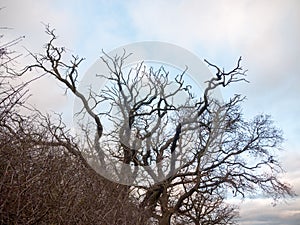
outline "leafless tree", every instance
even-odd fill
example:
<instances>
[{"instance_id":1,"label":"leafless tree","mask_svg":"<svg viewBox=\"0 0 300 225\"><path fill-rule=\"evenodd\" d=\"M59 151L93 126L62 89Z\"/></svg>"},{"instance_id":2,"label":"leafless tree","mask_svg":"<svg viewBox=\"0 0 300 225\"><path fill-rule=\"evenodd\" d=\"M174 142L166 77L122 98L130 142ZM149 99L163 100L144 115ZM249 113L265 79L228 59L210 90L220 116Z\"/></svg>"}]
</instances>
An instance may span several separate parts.
<instances>
[{"instance_id":1,"label":"leafless tree","mask_svg":"<svg viewBox=\"0 0 300 225\"><path fill-rule=\"evenodd\" d=\"M12 82L15 77L14 63L19 55L11 49L21 40L17 39L11 42L0 43L0 152L0 224L7 224L123 224L145 224L146 213L139 209L133 201L129 199L123 186L111 182L103 178L94 171L81 155L77 142L69 133L59 115L55 119L41 113L35 109L29 108L26 104L28 96L28 86L32 81L24 83ZM21 114L24 109L31 112L27 116Z\"/></svg>"},{"instance_id":2,"label":"leafless tree","mask_svg":"<svg viewBox=\"0 0 300 225\"><path fill-rule=\"evenodd\" d=\"M237 207L226 203L226 197L243 197L249 194L264 194L271 197L276 201L281 198L294 195L290 186L280 181L278 175L282 172L282 168L276 156L283 138L280 130L274 126L269 116L260 114L248 122L242 117L241 104L244 98L239 95L234 96L225 103L212 98L212 92L219 87L227 88L232 83L245 81L245 72L241 66L241 57L233 69L227 72L206 60L207 65L216 70L216 75L206 82L206 87L201 95L192 93L190 86L185 84L185 71L173 78L163 66L156 71L142 63L125 73L124 66L129 56L125 50L123 55L113 57L104 53L102 60L109 70L109 74L94 75L106 79L110 82L101 90L90 90L87 96L78 88L78 67L83 59L75 55L69 63L64 61L65 49L55 46L56 35L48 26L46 31L52 39L45 45L45 54L32 54L36 62L28 67L22 73L35 69L40 70L58 80L81 101L83 117L88 118L91 126L81 127L86 134L87 151L84 146L81 150L89 162L89 156L96 156L96 160L101 169L115 169L107 158L112 157L124 163L117 173L121 182L124 175L135 184L128 188L128 196L135 197L140 208L145 209L151 214L151 221L160 225L175 224L233 224L238 214ZM113 122L113 126L105 133L105 119ZM186 96L183 102L173 101L177 96ZM136 180L141 173L146 180ZM103 107L104 103L112 107L107 109Z\"/></svg>"}]
</instances>

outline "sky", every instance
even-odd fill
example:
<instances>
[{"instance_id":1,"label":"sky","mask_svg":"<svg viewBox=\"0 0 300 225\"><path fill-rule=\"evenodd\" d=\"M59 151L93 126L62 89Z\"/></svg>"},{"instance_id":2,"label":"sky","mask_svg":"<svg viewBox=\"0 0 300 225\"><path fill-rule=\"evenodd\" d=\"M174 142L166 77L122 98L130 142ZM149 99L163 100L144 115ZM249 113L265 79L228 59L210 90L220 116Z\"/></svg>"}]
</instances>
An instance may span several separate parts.
<instances>
[{"instance_id":1,"label":"sky","mask_svg":"<svg viewBox=\"0 0 300 225\"><path fill-rule=\"evenodd\" d=\"M292 184L296 192L300 195L300 119L300 93L299 89L300 77L300 1L284 0L279 1L275 0L240 0L198 1L194 0L134 1L75 0L71 1L49 0L40 1L30 0L0 0L0 6L5 8L0 11L0 26L13 28L5 31L5 38L9 39L25 35L22 45L33 52L39 52L49 38L45 35L43 23L52 25L59 37L59 44L63 45L73 54L86 58L79 70L81 76L101 56L101 49L109 51L120 46L139 41L162 41L178 45L194 53L201 59L206 59L228 70L234 67L239 56L243 57L242 66L249 71L247 78L250 83L232 85L229 89L221 90L224 100L237 93L248 97L243 104L243 112L246 117L251 117L260 113L270 114L278 127L282 129L286 140L283 146L284 151L280 155L286 173L283 178ZM300 218L300 197L272 207L269 199L261 198L243 200L241 207L240 220L241 224L252 224L256 225L265 224L299 224ZM35 107L48 111L61 111L70 118L73 101L72 96L63 96L63 88L54 79L44 79L31 87L32 96L30 100Z\"/></svg>"}]
</instances>

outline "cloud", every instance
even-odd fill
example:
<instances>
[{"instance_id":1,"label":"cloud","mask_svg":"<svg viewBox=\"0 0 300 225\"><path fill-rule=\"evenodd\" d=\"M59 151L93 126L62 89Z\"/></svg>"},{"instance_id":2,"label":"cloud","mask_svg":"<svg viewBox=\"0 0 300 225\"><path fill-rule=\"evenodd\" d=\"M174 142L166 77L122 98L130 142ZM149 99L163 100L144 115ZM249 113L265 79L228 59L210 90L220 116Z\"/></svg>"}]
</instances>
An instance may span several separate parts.
<instances>
[{"instance_id":1,"label":"cloud","mask_svg":"<svg viewBox=\"0 0 300 225\"><path fill-rule=\"evenodd\" d=\"M291 184L293 186L294 190L297 195L300 195L300 176L299 163L300 159L299 146L297 149L293 149L292 147L288 149L292 149L292 150L288 152L284 152L287 154L281 154L281 161L283 162L284 168L284 169L289 172L283 174L282 179L284 181Z\"/></svg>"},{"instance_id":2,"label":"cloud","mask_svg":"<svg viewBox=\"0 0 300 225\"><path fill-rule=\"evenodd\" d=\"M296 101L298 94L296 85L300 80L299 74L300 66L297 62L300 50L298 43L300 36L299 22L300 20L299 1L270 1L150 1L132 1L126 5L120 2L114 3L103 1L95 1L87 2L79 1L71 2L49 1L37 2L32 0L20 1L12 0L5 3L6 9L2 11L0 15L2 23L14 28L10 36L26 35L25 46L31 50L38 51L47 40L40 22L50 23L56 29L60 37L59 41L73 52L88 58L81 68L82 74L98 57L102 48L109 50L131 41L155 39L178 44L191 50L201 57L205 57L228 69L232 67L235 59L241 54L244 58L245 68L249 69L249 79L252 83L251 86L247 85L235 86L237 90L247 95L254 108L261 105L255 105L256 98L253 94L254 86L256 95L263 95L262 101L273 93L275 88L279 90L294 90L293 93L284 93Z\"/></svg>"},{"instance_id":3,"label":"cloud","mask_svg":"<svg viewBox=\"0 0 300 225\"><path fill-rule=\"evenodd\" d=\"M297 225L300 220L300 199L298 198L288 203L282 203L274 207L271 204L271 200L265 199L247 199L242 205L240 213L240 225L261 225L265 224L280 225Z\"/></svg>"},{"instance_id":4,"label":"cloud","mask_svg":"<svg viewBox=\"0 0 300 225\"><path fill-rule=\"evenodd\" d=\"M64 46L68 51L68 53L81 56L87 58L82 64L79 69L80 79L91 64L100 56L102 48L108 51L126 42L126 38L122 33L127 34L123 31L122 26L126 21L126 16L124 12L120 11L121 3L117 6L113 3L105 1L53 1L47 0L43 1L25 0L23 1L12 0L3 2L4 8L0 14L0 19L2 26L13 28L5 34L5 40L10 40L16 37L24 35L26 38L22 41L22 46L34 53L39 53L44 52L42 48L49 40L49 36L45 35L43 23L50 24L51 28L55 28L58 39L56 43L59 46ZM56 82L50 77L46 77L37 82L33 83L30 88L32 96L30 102L42 110L52 110L56 111L67 110L64 106L67 102L66 98L62 95L64 91L58 87ZM25 64L30 62L30 57L21 60ZM53 87L51 91L45 91L49 86ZM17 51L25 52L21 46ZM31 74L30 77L37 75Z\"/></svg>"},{"instance_id":5,"label":"cloud","mask_svg":"<svg viewBox=\"0 0 300 225\"><path fill-rule=\"evenodd\" d=\"M249 79L259 85L262 92L267 87L282 84L283 75L292 71L300 71L297 61L297 55L299 57L300 47L297 43L300 37L299 23L300 19L299 2L297 1L260 1L197 1L192 1L153 1L149 2L143 1L138 2L134 1L127 7L131 12L132 18L138 32L142 38L153 38L176 43L188 48L197 49L197 47L205 51L200 53L202 57L208 57L213 60L219 61L223 66L231 66L236 57L240 55L244 56L247 68L251 69L251 73L258 73L259 78L252 75ZM300 81L300 77L296 80Z\"/></svg>"},{"instance_id":6,"label":"cloud","mask_svg":"<svg viewBox=\"0 0 300 225\"><path fill-rule=\"evenodd\" d=\"M6 26L12 28L9 34L11 36L10 38L14 36L25 35L26 39L24 40L23 45L33 51L37 51L41 49L41 47L48 39L44 32L43 23L49 24L54 28L56 28L57 32L65 38L60 40L62 44L70 48L74 42L76 35L77 37L76 23L74 23L76 20L75 15L66 8L62 7L58 7L59 5L55 4L51 1L47 1L39 2L33 0L29 0L21 1L11 0L4 3L5 7L0 14L1 19L1 23Z\"/></svg>"},{"instance_id":7,"label":"cloud","mask_svg":"<svg viewBox=\"0 0 300 225\"><path fill-rule=\"evenodd\" d=\"M34 53L40 53L44 50L42 48L49 38L45 33L43 23L49 23L52 27L57 29L57 34L64 36L64 38L58 40L59 45L65 46L70 50L74 44L74 38L76 34L75 24L73 22L73 15L67 10L58 7L50 1L45 1L41 2L32 0L20 1L11 0L4 3L3 2L4 8L0 13L1 26L6 26L12 29L5 32L4 38L7 40L11 40L17 37L25 35L25 38L16 50L23 53L23 56L19 59L22 64L20 68L30 62L33 63L33 61L27 54L24 47ZM67 100L66 96L63 96L64 90L58 86L56 81L48 77L43 77L43 78L29 85L31 97L28 102L42 111L60 111L65 105ZM32 73L28 74L24 77L25 80L30 79L37 75L33 70Z\"/></svg>"},{"instance_id":8,"label":"cloud","mask_svg":"<svg viewBox=\"0 0 300 225\"><path fill-rule=\"evenodd\" d=\"M300 191L300 175L299 166L300 154L296 152L292 154L284 154L282 160L286 170L289 171L281 176L281 181L291 184L294 190L298 196L281 201L280 201L273 207L273 200L268 198L260 198L260 197L251 199L247 198L243 200L233 199L229 199L228 202L232 204L240 205L240 213L239 224L244 225L298 225L300 220L300 199L299 195Z\"/></svg>"},{"instance_id":9,"label":"cloud","mask_svg":"<svg viewBox=\"0 0 300 225\"><path fill-rule=\"evenodd\" d=\"M1 26L5 26L12 29L6 31L3 39L8 41L20 36L25 36L25 39L21 42L21 46L15 48L18 51L24 53L22 58L19 58L21 64L20 67L33 63L33 59L28 56L24 48L28 49L31 53L44 53L43 46L48 42L50 37L44 33L44 24L49 24L58 36L58 38L55 43L58 46L63 46L67 49L67 53L81 56L88 58L82 64L79 69L79 75L81 78L87 69L99 56L101 52L101 48L105 48L109 50L122 41L117 36L112 34L118 29L118 23L115 19L117 15L112 16L111 12L113 5L103 1L52 1L48 0L42 1L26 0L22 1L12 0L3 2L4 8L0 13ZM30 94L32 95L28 102L43 111L63 111L68 114L72 114L72 103L73 97L67 97L63 95L65 89L49 75L41 79L37 82L32 83L30 87ZM29 79L37 75L34 70L31 74L26 74L26 79ZM68 57L65 62L68 62Z\"/></svg>"}]
</instances>

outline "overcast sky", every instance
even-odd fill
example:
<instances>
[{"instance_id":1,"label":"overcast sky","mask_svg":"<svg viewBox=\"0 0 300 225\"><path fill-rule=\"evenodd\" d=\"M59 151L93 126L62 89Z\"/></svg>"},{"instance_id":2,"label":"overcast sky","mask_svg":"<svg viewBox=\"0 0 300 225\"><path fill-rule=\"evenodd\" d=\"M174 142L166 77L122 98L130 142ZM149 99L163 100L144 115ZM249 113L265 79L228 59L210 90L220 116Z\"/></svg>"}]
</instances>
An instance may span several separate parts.
<instances>
[{"instance_id":1,"label":"overcast sky","mask_svg":"<svg viewBox=\"0 0 300 225\"><path fill-rule=\"evenodd\" d=\"M224 100L236 93L247 96L247 101L243 104L245 116L249 117L259 113L271 114L275 122L284 132L286 140L281 158L287 172L283 177L293 185L297 193L300 194L300 100L300 42L300 1L281 0L225 1L154 1L103 1L97 0L83 1L75 0L71 1L49 0L40 1L32 0L1 0L0 6L5 7L0 13L0 26L6 26L14 29L6 31L6 40L23 35L27 36L21 45L35 52L41 51L41 47L47 40L42 23L49 23L56 31L60 38L60 42L72 52L86 58L80 69L82 75L99 57L102 49L109 51L117 47L137 41L157 40L175 44L187 49L203 59L207 59L224 68L231 69L235 64L239 56L243 57L243 67L249 70L248 75L249 84L235 85L223 92ZM300 200L297 198L272 208L269 199L259 199L245 200L241 207L241 224L299 224L300 218ZM32 103L46 110L58 110L71 115L72 102L74 98L63 96L63 90L52 80L43 79L39 84L32 87Z\"/></svg>"}]
</instances>

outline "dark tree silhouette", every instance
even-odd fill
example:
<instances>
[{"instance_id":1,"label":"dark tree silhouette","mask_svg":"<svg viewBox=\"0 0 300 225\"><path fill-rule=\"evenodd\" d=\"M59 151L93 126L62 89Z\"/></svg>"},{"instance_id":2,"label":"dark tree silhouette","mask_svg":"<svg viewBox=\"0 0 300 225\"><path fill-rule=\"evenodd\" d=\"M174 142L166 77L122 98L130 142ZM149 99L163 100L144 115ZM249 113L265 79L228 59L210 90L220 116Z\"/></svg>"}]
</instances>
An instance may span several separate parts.
<instances>
[{"instance_id":1,"label":"dark tree silhouette","mask_svg":"<svg viewBox=\"0 0 300 225\"><path fill-rule=\"evenodd\" d=\"M107 156L123 162L116 179L121 181L125 174L134 185L128 187L128 198L136 198L138 206L151 214L151 223L165 224L233 224L238 214L237 207L226 203L226 197L242 197L255 193L272 197L275 201L294 194L290 186L279 180L278 175L283 171L276 155L283 138L280 130L274 126L269 116L260 114L248 122L242 117L241 104L244 98L239 95L234 96L226 102L221 102L213 98L211 94L218 87L226 88L232 83L245 81L245 72L241 66L241 57L233 69L227 72L206 60L207 65L216 70L216 75L206 82L206 87L201 95L191 93L191 87L185 84L185 71L174 78L162 67L156 71L141 63L126 73L123 67L129 55L125 50L123 55L112 57L104 53L101 58L109 70L109 74L95 75L106 79L110 82L100 93L96 90L90 90L87 96L78 88L78 66L84 60L74 55L69 63L64 61L65 49L55 46L56 35L48 26L46 32L52 38L46 45L44 54L32 54L36 62L24 69L23 75L34 68L52 76L59 81L81 101L83 118L89 119L89 125L82 128L85 134L85 143L80 150L90 164L96 163L94 169L113 170L114 168ZM112 121L114 126L106 133L104 119ZM187 96L184 102L175 102L174 97ZM145 179L134 183L141 173ZM103 107L103 104L110 105L109 109ZM140 167L146 168L141 172Z\"/></svg>"}]
</instances>

